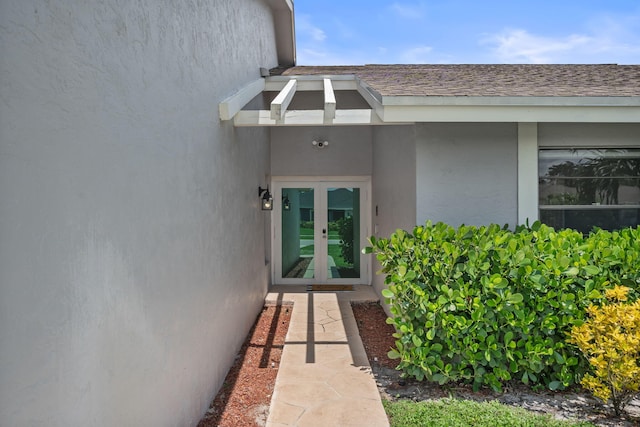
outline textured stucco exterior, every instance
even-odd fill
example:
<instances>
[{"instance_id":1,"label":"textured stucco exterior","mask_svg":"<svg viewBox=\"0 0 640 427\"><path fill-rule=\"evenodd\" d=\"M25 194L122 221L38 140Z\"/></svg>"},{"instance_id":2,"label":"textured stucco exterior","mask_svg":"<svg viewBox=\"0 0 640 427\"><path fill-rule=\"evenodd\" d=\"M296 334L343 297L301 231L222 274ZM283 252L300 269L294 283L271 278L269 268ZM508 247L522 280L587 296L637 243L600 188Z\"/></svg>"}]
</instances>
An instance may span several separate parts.
<instances>
[{"instance_id":1,"label":"textured stucco exterior","mask_svg":"<svg viewBox=\"0 0 640 427\"><path fill-rule=\"evenodd\" d=\"M368 126L347 126L343 127L303 127L273 128L271 132L271 171L273 176L370 176L372 172L372 128ZM312 145L313 140L330 142L328 146L320 149Z\"/></svg>"},{"instance_id":2,"label":"textured stucco exterior","mask_svg":"<svg viewBox=\"0 0 640 427\"><path fill-rule=\"evenodd\" d=\"M0 426L159 426L194 425L207 408L263 302L269 279L267 217L258 207L257 187L269 182L269 132L263 129L238 129L217 120L217 104L246 83L259 77L259 67L277 66L272 12L266 2L250 0L218 0L211 2L149 1L7 0L0 3L0 335Z\"/></svg>"},{"instance_id":3,"label":"textured stucco exterior","mask_svg":"<svg viewBox=\"0 0 640 427\"><path fill-rule=\"evenodd\" d=\"M485 225L490 223L507 224L513 227L517 222L517 124L505 123L473 124L468 123L446 124L416 124L416 161L417 191L416 219L419 224L429 220L435 222L442 221L456 227L462 224L473 225Z\"/></svg>"},{"instance_id":4,"label":"textured stucco exterior","mask_svg":"<svg viewBox=\"0 0 640 427\"><path fill-rule=\"evenodd\" d=\"M382 126L373 128L373 189L372 218L374 234L379 237L387 237L397 229L412 230L416 224L416 126ZM372 283L379 295L384 286L384 275L374 274L381 269L379 263L374 259Z\"/></svg>"},{"instance_id":5,"label":"textured stucco exterior","mask_svg":"<svg viewBox=\"0 0 640 427\"><path fill-rule=\"evenodd\" d=\"M630 123L622 124L604 123L592 124L586 123L582 124L570 123L538 123L538 143L539 147L549 147L556 148L565 147L576 148L599 147L631 147L640 148L640 123Z\"/></svg>"}]
</instances>

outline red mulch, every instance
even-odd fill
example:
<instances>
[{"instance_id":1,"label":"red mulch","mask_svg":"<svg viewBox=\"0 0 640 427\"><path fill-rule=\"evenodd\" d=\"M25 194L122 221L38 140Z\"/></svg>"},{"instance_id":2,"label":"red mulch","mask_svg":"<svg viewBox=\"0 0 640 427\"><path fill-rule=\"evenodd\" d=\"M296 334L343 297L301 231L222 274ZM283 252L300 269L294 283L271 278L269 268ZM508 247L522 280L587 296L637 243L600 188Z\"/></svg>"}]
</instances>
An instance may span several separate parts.
<instances>
[{"instance_id":1,"label":"red mulch","mask_svg":"<svg viewBox=\"0 0 640 427\"><path fill-rule=\"evenodd\" d=\"M234 364L228 373L222 387L213 401L210 408L199 423L197 427L211 427L215 426L242 427L265 426L271 398L292 311L292 304L273 306L265 306L256 321L241 349Z\"/></svg>"},{"instance_id":2,"label":"red mulch","mask_svg":"<svg viewBox=\"0 0 640 427\"><path fill-rule=\"evenodd\" d=\"M386 322L387 316L383 309L379 303L364 303L360 304L353 304L352 307L362 341L371 366L380 365L394 370L398 364L398 360L389 359L387 356L388 351L395 347L395 339L392 335L395 331L394 327Z\"/></svg>"},{"instance_id":3,"label":"red mulch","mask_svg":"<svg viewBox=\"0 0 640 427\"><path fill-rule=\"evenodd\" d=\"M245 427L264 426L267 420L269 407L292 310L292 304L274 306L265 306L259 316L239 352L235 362L228 373L222 387L213 401L210 408L199 423L197 427ZM387 352L395 345L394 330L393 326L386 324L386 315L379 304L371 303L351 305L370 364L395 369L398 361L387 358Z\"/></svg>"}]
</instances>

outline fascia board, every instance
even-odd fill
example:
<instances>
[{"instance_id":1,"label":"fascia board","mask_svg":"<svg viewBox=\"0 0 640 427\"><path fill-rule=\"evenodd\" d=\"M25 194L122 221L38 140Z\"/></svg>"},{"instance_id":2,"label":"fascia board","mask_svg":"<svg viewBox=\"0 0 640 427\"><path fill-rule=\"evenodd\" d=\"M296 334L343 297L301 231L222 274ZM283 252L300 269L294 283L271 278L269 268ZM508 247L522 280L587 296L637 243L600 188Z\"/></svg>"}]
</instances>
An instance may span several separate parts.
<instances>
[{"instance_id":1,"label":"fascia board","mask_svg":"<svg viewBox=\"0 0 640 427\"><path fill-rule=\"evenodd\" d=\"M512 105L427 105L418 106L387 105L383 106L384 115L380 118L385 122L557 122L590 123L640 123L640 106L596 106Z\"/></svg>"},{"instance_id":2,"label":"fascia board","mask_svg":"<svg viewBox=\"0 0 640 427\"><path fill-rule=\"evenodd\" d=\"M611 96L595 97L550 97L502 96L488 97L458 96L382 96L381 101L382 105L387 106L574 106L578 107L591 106L640 106L640 97L615 97Z\"/></svg>"},{"instance_id":3,"label":"fascia board","mask_svg":"<svg viewBox=\"0 0 640 427\"><path fill-rule=\"evenodd\" d=\"M234 127L257 126L342 126L365 125L376 125L407 124L406 122L400 123L383 123L373 110L367 109L348 109L346 110L336 110L334 118L330 119L326 117L324 110L293 110L285 112L282 119L278 120L272 119L270 110L244 110L237 113L234 117Z\"/></svg>"}]
</instances>

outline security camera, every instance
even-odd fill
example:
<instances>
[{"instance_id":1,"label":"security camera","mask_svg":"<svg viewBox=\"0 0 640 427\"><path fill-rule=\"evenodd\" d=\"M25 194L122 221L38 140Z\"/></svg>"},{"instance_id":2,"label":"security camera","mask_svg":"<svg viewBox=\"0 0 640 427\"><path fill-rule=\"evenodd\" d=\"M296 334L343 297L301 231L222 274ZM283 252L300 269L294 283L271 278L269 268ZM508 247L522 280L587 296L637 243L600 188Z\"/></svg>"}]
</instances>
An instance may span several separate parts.
<instances>
[{"instance_id":1,"label":"security camera","mask_svg":"<svg viewBox=\"0 0 640 427\"><path fill-rule=\"evenodd\" d=\"M318 148L322 148L328 146L329 144L329 142L327 141L319 141L313 140L311 144Z\"/></svg>"}]
</instances>

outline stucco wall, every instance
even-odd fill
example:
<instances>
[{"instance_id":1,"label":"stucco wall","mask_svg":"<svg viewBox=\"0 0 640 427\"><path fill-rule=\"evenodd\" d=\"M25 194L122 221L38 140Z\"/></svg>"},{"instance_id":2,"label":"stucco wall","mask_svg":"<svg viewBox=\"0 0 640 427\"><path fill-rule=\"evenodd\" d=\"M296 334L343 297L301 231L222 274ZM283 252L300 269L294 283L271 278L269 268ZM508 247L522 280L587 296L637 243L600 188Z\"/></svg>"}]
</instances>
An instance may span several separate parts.
<instances>
[{"instance_id":1,"label":"stucco wall","mask_svg":"<svg viewBox=\"0 0 640 427\"><path fill-rule=\"evenodd\" d=\"M416 223L416 146L415 125L405 126L380 126L373 129L373 191L372 215L373 229L378 237L387 237L398 228L412 230ZM384 276L375 274L381 267L374 258L373 274L373 285L379 295L384 286Z\"/></svg>"},{"instance_id":2,"label":"stucco wall","mask_svg":"<svg viewBox=\"0 0 640 427\"><path fill-rule=\"evenodd\" d=\"M417 222L422 223L428 220L445 222L454 226L462 224L479 225L494 223L515 225L517 221L517 125L494 123L481 124L461 123L445 124L416 124L417 142L416 152L417 196Z\"/></svg>"},{"instance_id":3,"label":"stucco wall","mask_svg":"<svg viewBox=\"0 0 640 427\"><path fill-rule=\"evenodd\" d=\"M0 337L0 426L150 425L161 426L195 425L220 385L261 304L268 284L265 239L266 215L258 207L257 186L266 184L269 177L268 130L238 130L217 120L217 103L259 75L259 67L277 66L272 15L265 2L250 0L218 0L214 2L39 0L5 0L0 5Z\"/></svg>"},{"instance_id":4,"label":"stucco wall","mask_svg":"<svg viewBox=\"0 0 640 427\"><path fill-rule=\"evenodd\" d=\"M271 171L273 176L367 176L372 174L372 129L368 126L343 126L338 127L301 127L273 128L271 132ZM312 145L313 140L329 141L329 146L319 149Z\"/></svg>"},{"instance_id":5,"label":"stucco wall","mask_svg":"<svg viewBox=\"0 0 640 427\"><path fill-rule=\"evenodd\" d=\"M538 143L539 147L601 147L605 146L618 147L623 147L627 146L640 147L640 124L582 123L538 123Z\"/></svg>"}]
</instances>

